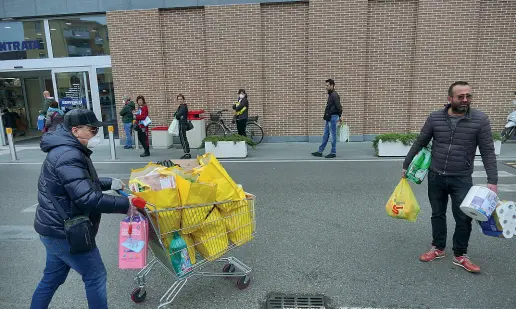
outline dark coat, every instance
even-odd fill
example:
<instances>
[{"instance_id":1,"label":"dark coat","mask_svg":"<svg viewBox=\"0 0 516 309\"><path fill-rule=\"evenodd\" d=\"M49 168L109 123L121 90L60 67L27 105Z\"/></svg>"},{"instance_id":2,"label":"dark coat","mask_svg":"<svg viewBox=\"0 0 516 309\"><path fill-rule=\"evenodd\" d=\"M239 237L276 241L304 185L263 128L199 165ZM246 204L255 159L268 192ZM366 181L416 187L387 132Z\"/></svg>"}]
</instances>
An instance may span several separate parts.
<instances>
[{"instance_id":1,"label":"dark coat","mask_svg":"<svg viewBox=\"0 0 516 309\"><path fill-rule=\"evenodd\" d=\"M89 217L93 224L95 230L93 235L97 233L102 213L127 213L129 206L129 200L125 197L117 197L101 193L103 191L110 190L112 178L98 178L90 158L92 152L81 144L76 137L72 135L71 131L63 125L58 125L56 131L44 134L41 140L40 148L48 155L43 163L38 184L38 205L36 211L34 226L38 233L45 236L59 238L65 238L64 227L64 220L55 207L61 207L71 217L85 214L85 212L90 211ZM59 205L55 205L49 197L49 193L54 196Z\"/></svg>"},{"instance_id":2,"label":"dark coat","mask_svg":"<svg viewBox=\"0 0 516 309\"><path fill-rule=\"evenodd\" d=\"M486 114L476 109L470 108L453 129L448 113L449 105L442 110L436 111L430 114L424 125L418 138L411 148L404 161L403 168L407 169L415 155L424 147L427 146L432 138L431 162L430 170L441 175L458 176L471 176L473 172L475 155L477 147L479 148L487 175L488 184L497 184L498 179L497 164L490 122Z\"/></svg>"}]
</instances>

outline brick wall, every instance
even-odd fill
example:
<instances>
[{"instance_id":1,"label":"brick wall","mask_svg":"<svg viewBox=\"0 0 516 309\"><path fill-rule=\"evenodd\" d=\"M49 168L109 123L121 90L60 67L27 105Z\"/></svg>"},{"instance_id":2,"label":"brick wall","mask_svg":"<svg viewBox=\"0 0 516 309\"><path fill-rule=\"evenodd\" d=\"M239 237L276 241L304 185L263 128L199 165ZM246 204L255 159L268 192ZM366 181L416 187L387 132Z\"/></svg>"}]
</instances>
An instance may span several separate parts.
<instances>
[{"instance_id":1,"label":"brick wall","mask_svg":"<svg viewBox=\"0 0 516 309\"><path fill-rule=\"evenodd\" d=\"M364 134L373 134L391 132L406 132L410 126L410 112L413 101L412 94L412 85L414 69L414 53L415 49L417 0L411 1L369 1L368 14L367 41L367 77L366 81L364 129Z\"/></svg>"},{"instance_id":2,"label":"brick wall","mask_svg":"<svg viewBox=\"0 0 516 309\"><path fill-rule=\"evenodd\" d=\"M472 85L475 96L473 105L488 113L496 131L500 131L511 108L512 92L516 90L516 1L458 0L351 0L315 0L297 3L233 5L168 10L118 11L108 13L112 62L118 104L123 93L146 95L154 125L168 125L176 107L175 96L181 92L186 96L191 109L202 108L212 111L231 107L239 88L245 88L249 94L250 115L259 115L267 136L279 136L287 140L315 140L321 137L323 126L322 115L327 97L324 82L327 78L334 78L344 109L344 117L357 141L373 133L418 131L429 112L442 107L446 102L446 90L454 80L468 80Z\"/></svg>"},{"instance_id":3,"label":"brick wall","mask_svg":"<svg viewBox=\"0 0 516 309\"><path fill-rule=\"evenodd\" d=\"M352 134L362 135L364 130L364 116L366 65L367 12L368 0L315 0L309 2L309 54L308 85L308 113L312 116L309 121L309 136L321 136L323 131L323 114L327 96L325 89L325 80L331 78L335 80L336 89L339 94L343 108L343 117L350 127Z\"/></svg>"},{"instance_id":4,"label":"brick wall","mask_svg":"<svg viewBox=\"0 0 516 309\"><path fill-rule=\"evenodd\" d=\"M310 116L308 112L309 108L307 101L308 39L308 16L309 8L307 3L299 3L297 4L271 4L262 6L262 19L264 52L263 57L264 101L264 116L263 123L267 131L267 135L278 136L286 135L291 136L308 136L309 132L308 128Z\"/></svg>"},{"instance_id":5,"label":"brick wall","mask_svg":"<svg viewBox=\"0 0 516 309\"><path fill-rule=\"evenodd\" d=\"M251 115L263 115L263 61L262 57L263 41L261 22L261 9L259 4L252 4L248 5L212 6L205 7L205 17L206 65L207 99L210 110L215 111L228 108L230 112L224 114L227 121L232 117L231 107L237 100L237 93L240 88L245 89L250 103L249 111Z\"/></svg>"},{"instance_id":6,"label":"brick wall","mask_svg":"<svg viewBox=\"0 0 516 309\"><path fill-rule=\"evenodd\" d=\"M164 73L164 67L161 32L160 15L158 10L137 10L135 11L119 11L107 13L111 50L111 58L116 99L117 113L122 109L122 98L124 94L130 94L135 101L138 95L143 95L148 105L150 117L155 125L167 123L172 108L167 104L165 96ZM126 138L121 122L119 121L119 130L121 137Z\"/></svg>"}]
</instances>

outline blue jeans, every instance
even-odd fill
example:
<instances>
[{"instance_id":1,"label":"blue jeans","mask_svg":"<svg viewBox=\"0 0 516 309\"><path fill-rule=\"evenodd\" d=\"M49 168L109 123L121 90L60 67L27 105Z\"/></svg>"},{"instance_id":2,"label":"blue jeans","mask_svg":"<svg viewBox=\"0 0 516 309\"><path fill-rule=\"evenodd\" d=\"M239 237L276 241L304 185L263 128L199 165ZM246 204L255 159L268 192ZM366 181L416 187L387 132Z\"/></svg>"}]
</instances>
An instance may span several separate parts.
<instances>
[{"instance_id":1,"label":"blue jeans","mask_svg":"<svg viewBox=\"0 0 516 309\"><path fill-rule=\"evenodd\" d=\"M85 285L88 304L89 309L107 309L106 270L102 261L98 248L86 253L71 255L69 252L69 246L67 240L56 238L41 236L39 237L46 248L46 264L43 277L37 287L33 295L30 309L47 309L54 294L59 286L64 283L71 268L80 274Z\"/></svg>"},{"instance_id":2,"label":"blue jeans","mask_svg":"<svg viewBox=\"0 0 516 309\"><path fill-rule=\"evenodd\" d=\"M331 154L336 154L336 150L337 138L336 134L337 132L337 123L339 119L339 115L332 115L330 121L326 121L325 124L323 139L321 146L320 146L318 151L321 153L324 151L327 145L329 138L331 132L332 139L331 144Z\"/></svg>"},{"instance_id":3,"label":"blue jeans","mask_svg":"<svg viewBox=\"0 0 516 309\"><path fill-rule=\"evenodd\" d=\"M132 147L132 123L124 123L124 129L126 137L126 141L125 146L128 147Z\"/></svg>"}]
</instances>

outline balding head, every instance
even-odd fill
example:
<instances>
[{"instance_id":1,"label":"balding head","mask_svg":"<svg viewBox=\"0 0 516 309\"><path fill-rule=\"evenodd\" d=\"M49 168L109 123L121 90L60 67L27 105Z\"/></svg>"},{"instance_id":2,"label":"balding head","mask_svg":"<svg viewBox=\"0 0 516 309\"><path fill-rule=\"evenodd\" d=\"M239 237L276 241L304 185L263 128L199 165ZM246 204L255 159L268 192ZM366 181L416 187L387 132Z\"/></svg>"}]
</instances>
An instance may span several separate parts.
<instances>
[{"instance_id":1,"label":"balding head","mask_svg":"<svg viewBox=\"0 0 516 309\"><path fill-rule=\"evenodd\" d=\"M50 92L48 91L44 91L43 94L44 98L46 98L50 97Z\"/></svg>"}]
</instances>

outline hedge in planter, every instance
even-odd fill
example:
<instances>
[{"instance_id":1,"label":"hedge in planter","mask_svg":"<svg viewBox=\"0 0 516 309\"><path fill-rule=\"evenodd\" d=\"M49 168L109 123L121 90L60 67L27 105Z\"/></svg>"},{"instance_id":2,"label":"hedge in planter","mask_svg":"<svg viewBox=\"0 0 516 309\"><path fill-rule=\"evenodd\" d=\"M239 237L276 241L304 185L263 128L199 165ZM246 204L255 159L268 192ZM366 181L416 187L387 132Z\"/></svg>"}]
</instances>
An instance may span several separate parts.
<instances>
[{"instance_id":1,"label":"hedge in planter","mask_svg":"<svg viewBox=\"0 0 516 309\"><path fill-rule=\"evenodd\" d=\"M383 134L377 135L373 141L373 147L375 151L376 155L378 155L378 145L380 140L382 140L382 142L399 142L406 146L408 146L414 142L417 138L419 134L415 133L386 133L388 134Z\"/></svg>"},{"instance_id":2,"label":"hedge in planter","mask_svg":"<svg viewBox=\"0 0 516 309\"><path fill-rule=\"evenodd\" d=\"M373 142L373 147L375 151L376 155L378 155L378 144L381 139L383 143L384 142L399 142L406 146L408 146L415 142L419 134L417 133L389 133L385 134L381 134L376 136ZM501 141L502 138L500 133L496 132L492 132L493 141Z\"/></svg>"},{"instance_id":3,"label":"hedge in planter","mask_svg":"<svg viewBox=\"0 0 516 309\"><path fill-rule=\"evenodd\" d=\"M238 142L246 142L246 144L250 146L254 149L255 149L256 145L250 138L236 134L232 134L234 135L218 136L212 136L206 137L203 141L203 147L205 146L205 142L209 142L213 143L214 146L217 146L217 142L222 141L234 142L235 144Z\"/></svg>"}]
</instances>

